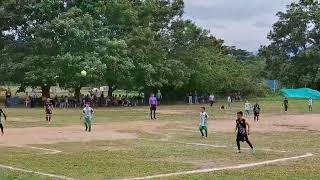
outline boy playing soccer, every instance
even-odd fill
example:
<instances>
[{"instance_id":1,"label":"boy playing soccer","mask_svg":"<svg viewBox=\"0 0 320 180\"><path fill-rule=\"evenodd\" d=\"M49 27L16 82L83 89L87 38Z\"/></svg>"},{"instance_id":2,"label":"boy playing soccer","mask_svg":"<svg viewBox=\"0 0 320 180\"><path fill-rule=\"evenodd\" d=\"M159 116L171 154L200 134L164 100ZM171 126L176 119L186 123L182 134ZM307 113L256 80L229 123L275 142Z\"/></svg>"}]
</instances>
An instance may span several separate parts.
<instances>
[{"instance_id":1,"label":"boy playing soccer","mask_svg":"<svg viewBox=\"0 0 320 180\"><path fill-rule=\"evenodd\" d=\"M261 109L259 104L257 102L254 106L253 110L254 112L254 120L258 125L259 119L259 117Z\"/></svg>"},{"instance_id":2,"label":"boy playing soccer","mask_svg":"<svg viewBox=\"0 0 320 180\"><path fill-rule=\"evenodd\" d=\"M235 131L237 135L237 136L236 140L238 149L238 153L241 153L240 146L240 141L242 142L246 141L250 147L252 151L252 154L255 154L255 150L250 141L248 137L248 136L250 133L250 127L249 125L243 117L243 112L241 111L237 113L237 117Z\"/></svg>"},{"instance_id":3,"label":"boy playing soccer","mask_svg":"<svg viewBox=\"0 0 320 180\"><path fill-rule=\"evenodd\" d=\"M201 133L202 137L207 137L208 133L208 119L209 117L205 111L205 107L201 107L200 110L199 126L199 129ZM204 129L205 133L204 135L203 131Z\"/></svg>"},{"instance_id":4,"label":"boy playing soccer","mask_svg":"<svg viewBox=\"0 0 320 180\"><path fill-rule=\"evenodd\" d=\"M4 135L4 130L3 129L5 128L3 128L1 115L3 115L5 120L7 120L7 117L1 108L0 109L0 127L2 135Z\"/></svg>"},{"instance_id":5,"label":"boy playing soccer","mask_svg":"<svg viewBox=\"0 0 320 180\"><path fill-rule=\"evenodd\" d=\"M286 96L283 102L283 104L285 112L289 111L288 110L288 105L289 103L287 98Z\"/></svg>"},{"instance_id":6,"label":"boy playing soccer","mask_svg":"<svg viewBox=\"0 0 320 180\"><path fill-rule=\"evenodd\" d=\"M48 98L45 103L45 108L44 106L46 115L46 122L47 120L50 124L52 118L53 108L53 104L52 104L50 99Z\"/></svg>"},{"instance_id":7,"label":"boy playing soccer","mask_svg":"<svg viewBox=\"0 0 320 180\"><path fill-rule=\"evenodd\" d=\"M85 107L83 110L84 121L85 127L85 131L87 132L91 132L91 128L92 118L94 112L92 108L90 106L90 102L86 102Z\"/></svg>"},{"instance_id":8,"label":"boy playing soccer","mask_svg":"<svg viewBox=\"0 0 320 180\"><path fill-rule=\"evenodd\" d=\"M251 107L252 107L248 100L246 100L246 102L244 106L245 111L245 115L248 116L250 116Z\"/></svg>"}]
</instances>

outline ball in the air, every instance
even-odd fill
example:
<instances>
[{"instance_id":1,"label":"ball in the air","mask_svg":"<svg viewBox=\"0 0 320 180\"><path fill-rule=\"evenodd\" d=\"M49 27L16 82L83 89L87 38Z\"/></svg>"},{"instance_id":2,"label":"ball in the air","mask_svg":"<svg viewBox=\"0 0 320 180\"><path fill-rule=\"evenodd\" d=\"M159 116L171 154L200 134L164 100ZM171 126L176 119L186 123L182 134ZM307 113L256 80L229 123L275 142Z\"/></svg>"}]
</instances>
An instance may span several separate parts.
<instances>
[{"instance_id":1,"label":"ball in the air","mask_svg":"<svg viewBox=\"0 0 320 180\"><path fill-rule=\"evenodd\" d=\"M87 74L88 73L84 70L81 71L81 76L85 77Z\"/></svg>"}]
</instances>

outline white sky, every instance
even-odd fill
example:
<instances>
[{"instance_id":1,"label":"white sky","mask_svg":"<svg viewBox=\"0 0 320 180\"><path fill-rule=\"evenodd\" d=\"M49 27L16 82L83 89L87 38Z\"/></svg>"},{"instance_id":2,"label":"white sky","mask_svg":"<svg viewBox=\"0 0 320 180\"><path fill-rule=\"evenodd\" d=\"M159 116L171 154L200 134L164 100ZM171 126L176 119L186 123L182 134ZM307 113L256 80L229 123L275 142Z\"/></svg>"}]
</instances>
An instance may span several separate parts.
<instances>
[{"instance_id":1,"label":"white sky","mask_svg":"<svg viewBox=\"0 0 320 180\"><path fill-rule=\"evenodd\" d=\"M233 46L253 52L258 50L261 44L262 45L268 44L267 35L272 28L272 24L277 21L276 13L279 11L284 11L287 5L298 0L185 0L185 18L193 20L196 24L206 29L209 29L212 34L217 37L224 40L226 45Z\"/></svg>"}]
</instances>

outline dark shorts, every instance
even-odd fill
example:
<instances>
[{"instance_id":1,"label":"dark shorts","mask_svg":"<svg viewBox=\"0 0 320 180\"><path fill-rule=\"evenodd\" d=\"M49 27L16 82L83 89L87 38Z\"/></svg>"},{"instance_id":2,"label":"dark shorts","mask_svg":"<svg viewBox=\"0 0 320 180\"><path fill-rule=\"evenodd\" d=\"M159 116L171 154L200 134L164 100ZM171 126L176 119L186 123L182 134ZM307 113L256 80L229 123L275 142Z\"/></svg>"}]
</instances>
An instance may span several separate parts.
<instances>
[{"instance_id":1,"label":"dark shorts","mask_svg":"<svg viewBox=\"0 0 320 180\"><path fill-rule=\"evenodd\" d=\"M157 108L157 106L155 105L151 105L150 108L150 110L156 110Z\"/></svg>"},{"instance_id":2,"label":"dark shorts","mask_svg":"<svg viewBox=\"0 0 320 180\"><path fill-rule=\"evenodd\" d=\"M237 137L236 141L237 140L238 141L242 141L243 142L247 140L248 140L248 135L246 134L238 134Z\"/></svg>"},{"instance_id":3,"label":"dark shorts","mask_svg":"<svg viewBox=\"0 0 320 180\"><path fill-rule=\"evenodd\" d=\"M259 116L260 113L254 112L254 116Z\"/></svg>"},{"instance_id":4,"label":"dark shorts","mask_svg":"<svg viewBox=\"0 0 320 180\"><path fill-rule=\"evenodd\" d=\"M53 114L52 113L52 111L48 110L46 110L46 114L49 115Z\"/></svg>"}]
</instances>

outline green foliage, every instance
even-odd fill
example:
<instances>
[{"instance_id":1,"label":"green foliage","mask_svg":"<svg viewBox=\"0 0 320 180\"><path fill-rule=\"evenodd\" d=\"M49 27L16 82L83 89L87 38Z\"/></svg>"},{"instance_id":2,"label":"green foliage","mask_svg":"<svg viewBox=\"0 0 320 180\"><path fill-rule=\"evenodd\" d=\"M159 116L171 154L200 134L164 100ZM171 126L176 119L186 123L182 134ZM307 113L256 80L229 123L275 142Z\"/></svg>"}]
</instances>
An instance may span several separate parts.
<instances>
[{"instance_id":1,"label":"green foliage","mask_svg":"<svg viewBox=\"0 0 320 180\"><path fill-rule=\"evenodd\" d=\"M285 12L279 12L278 14L279 20L273 25L273 29L270 33L268 37L272 43L269 46L261 48L260 53L261 56L265 57L267 65L268 76L272 79L279 79L284 86L295 87L302 87L306 86L316 88L320 88L320 82L318 76L320 72L320 55L319 51L320 43L320 3L316 0L300 0L299 2L290 4Z\"/></svg>"},{"instance_id":2,"label":"green foliage","mask_svg":"<svg viewBox=\"0 0 320 180\"><path fill-rule=\"evenodd\" d=\"M263 80L260 72L264 66L263 61L251 56L247 51L234 49L233 51L223 46L223 41L215 38L207 31L197 26L191 21L182 19L184 4L182 0L169 1L165 0L139 0L135 1L119 0L99 0L95 1L79 0L69 0L65 6L62 0L47 0L39 1L29 0L16 2L7 0L0 3L0 14L6 18L0 20L1 39L7 39L0 42L1 58L0 72L6 76L0 80L18 83L23 87L41 87L45 91L58 82L63 88L73 88L78 94L82 86L107 85L114 87L129 89L168 89L176 91L185 91L194 90L221 93L239 91L246 93L252 93ZM89 73L87 77L80 77L81 70L85 70Z\"/></svg>"}]
</instances>

